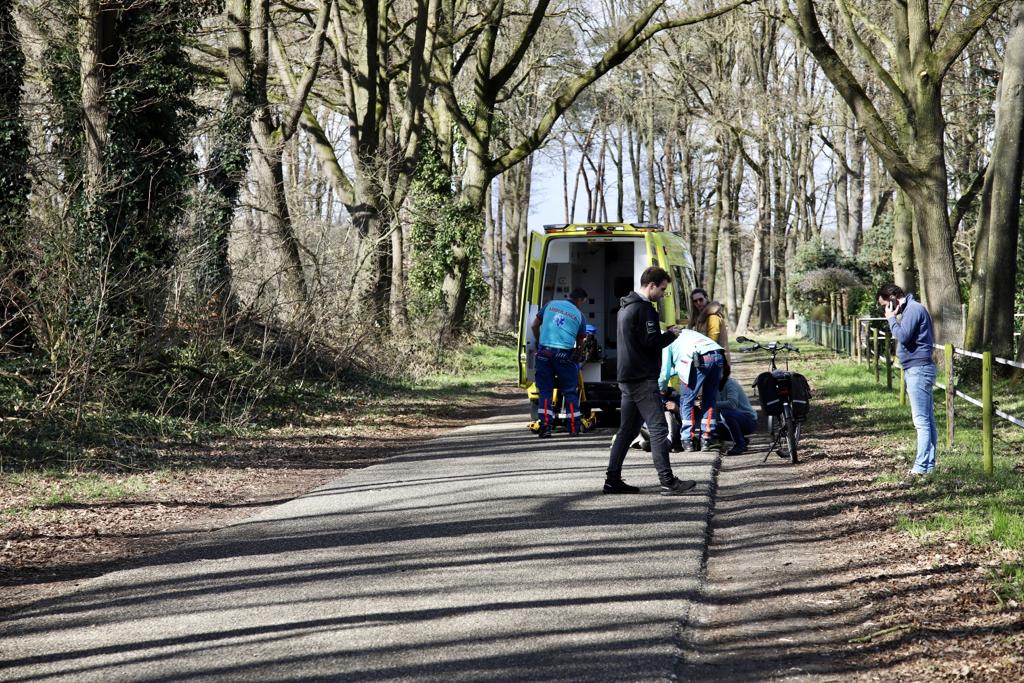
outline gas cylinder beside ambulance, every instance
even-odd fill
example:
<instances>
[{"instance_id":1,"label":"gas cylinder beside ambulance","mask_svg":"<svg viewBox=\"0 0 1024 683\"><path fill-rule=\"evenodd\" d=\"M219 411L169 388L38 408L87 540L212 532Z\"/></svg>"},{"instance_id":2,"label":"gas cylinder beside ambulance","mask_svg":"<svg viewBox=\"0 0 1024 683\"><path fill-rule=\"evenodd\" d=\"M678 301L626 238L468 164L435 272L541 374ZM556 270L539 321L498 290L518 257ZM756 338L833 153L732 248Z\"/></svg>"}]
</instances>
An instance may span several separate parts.
<instances>
[{"instance_id":1,"label":"gas cylinder beside ambulance","mask_svg":"<svg viewBox=\"0 0 1024 683\"><path fill-rule=\"evenodd\" d=\"M690 315L690 292L696 286L693 261L684 241L678 234L662 230L660 225L644 223L577 223L544 226L543 232L532 231L529 236L521 288L518 335L519 383L529 393L535 417L537 396L534 376L537 342L530 326L541 307L551 300L563 299L576 287L583 288L590 296L582 308L586 325L592 326L598 352L581 353L582 395L581 409L588 422L614 415L621 402L616 380L617 332L616 322L620 298L640 287L640 275L649 266L660 266L670 274L672 282L663 299L656 304L663 329L676 324L687 325Z\"/></svg>"}]
</instances>

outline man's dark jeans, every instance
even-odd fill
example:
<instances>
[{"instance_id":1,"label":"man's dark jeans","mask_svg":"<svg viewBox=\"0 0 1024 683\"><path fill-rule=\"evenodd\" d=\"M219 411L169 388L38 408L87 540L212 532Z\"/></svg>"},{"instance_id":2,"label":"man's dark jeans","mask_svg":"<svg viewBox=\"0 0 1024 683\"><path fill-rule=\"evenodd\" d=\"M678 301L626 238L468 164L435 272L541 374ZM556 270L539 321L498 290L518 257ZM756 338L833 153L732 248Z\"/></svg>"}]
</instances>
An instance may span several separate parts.
<instances>
[{"instance_id":1,"label":"man's dark jeans","mask_svg":"<svg viewBox=\"0 0 1024 683\"><path fill-rule=\"evenodd\" d=\"M616 480L621 478L622 465L631 444L639 434L642 426L646 422L650 434L652 458L661 484L671 483L674 477L669 460L668 429L664 414L664 408L656 379L638 382L620 382L621 398L621 423L611 449L607 474L609 480Z\"/></svg>"}]
</instances>

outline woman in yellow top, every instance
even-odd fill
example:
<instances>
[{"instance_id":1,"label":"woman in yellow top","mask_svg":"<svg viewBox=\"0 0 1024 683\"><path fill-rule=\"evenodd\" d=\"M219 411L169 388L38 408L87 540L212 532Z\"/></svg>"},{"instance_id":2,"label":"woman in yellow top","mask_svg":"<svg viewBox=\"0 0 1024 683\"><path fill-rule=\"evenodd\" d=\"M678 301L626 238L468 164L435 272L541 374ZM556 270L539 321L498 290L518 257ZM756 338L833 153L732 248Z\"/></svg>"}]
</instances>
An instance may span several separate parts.
<instances>
[{"instance_id":1,"label":"woman in yellow top","mask_svg":"<svg viewBox=\"0 0 1024 683\"><path fill-rule=\"evenodd\" d=\"M692 328L700 332L714 341L725 350L726 357L730 362L728 327L723 306L718 302L709 300L706 290L697 287L691 294L691 301L693 305L694 313Z\"/></svg>"}]
</instances>

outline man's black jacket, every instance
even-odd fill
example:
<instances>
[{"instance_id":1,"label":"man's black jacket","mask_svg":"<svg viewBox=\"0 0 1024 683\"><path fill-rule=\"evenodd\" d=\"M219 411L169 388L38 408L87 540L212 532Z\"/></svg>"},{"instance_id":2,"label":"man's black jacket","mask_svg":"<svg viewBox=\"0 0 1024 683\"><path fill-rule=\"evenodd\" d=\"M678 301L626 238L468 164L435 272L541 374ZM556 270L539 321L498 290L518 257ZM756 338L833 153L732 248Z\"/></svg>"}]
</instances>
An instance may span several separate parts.
<instances>
[{"instance_id":1,"label":"man's black jacket","mask_svg":"<svg viewBox=\"0 0 1024 683\"><path fill-rule=\"evenodd\" d=\"M660 330L658 315L652 303L644 299L635 291L620 299L620 308L617 319L617 381L622 382L636 382L646 380L657 380L660 372L661 364L661 350L673 342L675 336L670 332Z\"/></svg>"}]
</instances>

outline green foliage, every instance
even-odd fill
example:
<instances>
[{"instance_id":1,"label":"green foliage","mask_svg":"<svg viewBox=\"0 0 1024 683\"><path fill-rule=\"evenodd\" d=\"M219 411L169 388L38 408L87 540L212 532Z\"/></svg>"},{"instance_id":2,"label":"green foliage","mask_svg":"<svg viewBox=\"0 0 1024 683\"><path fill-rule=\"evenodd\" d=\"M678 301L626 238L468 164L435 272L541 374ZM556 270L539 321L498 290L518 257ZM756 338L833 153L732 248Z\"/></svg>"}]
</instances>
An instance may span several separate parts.
<instances>
[{"instance_id":1,"label":"green foliage","mask_svg":"<svg viewBox=\"0 0 1024 683\"><path fill-rule=\"evenodd\" d=\"M65 162L66 181L73 208L67 229L73 234L54 234L59 241L71 237L76 244L75 261L83 293L103 289L107 309L115 316L141 316L154 309L154 292L148 290L173 263L176 250L172 232L184 210L193 175L193 159L188 147L197 112L191 97L196 81L183 44L198 22L201 4L180 0L143 0L114 15L104 51L103 100L107 115L108 136L103 152L103 187L99 195L87 197L73 192L82 177L83 143L81 125L80 82L75 5L66 1L68 24L51 38L44 69L53 98L62 112L51 132ZM52 242L40 245L45 254L60 249Z\"/></svg>"},{"instance_id":2,"label":"green foliage","mask_svg":"<svg viewBox=\"0 0 1024 683\"><path fill-rule=\"evenodd\" d=\"M864 275L857 261L842 254L836 247L818 240L811 240L798 247L791 267L788 285L797 309L806 314L816 306L829 303L830 295L857 287L861 284Z\"/></svg>"},{"instance_id":3,"label":"green foliage","mask_svg":"<svg viewBox=\"0 0 1024 683\"><path fill-rule=\"evenodd\" d=\"M851 290L849 301L850 313L859 316L877 315L878 309L875 294L882 285L893 281L892 260L893 222L892 213L888 212L878 224L870 228L865 234L862 247L856 258L859 270L863 275L863 287Z\"/></svg>"},{"instance_id":4,"label":"green foliage","mask_svg":"<svg viewBox=\"0 0 1024 683\"><path fill-rule=\"evenodd\" d=\"M486 305L486 286L480 269L482 261L481 243L484 227L482 217L477 209L459 202L453 191L451 172L443 163L430 137L423 140L412 189L414 220L411 229L411 239L413 262L410 274L411 296L411 312L422 318L429 319L433 313L450 307L450 295L443 290L446 275L464 279L464 287L469 293L470 309L480 309Z\"/></svg>"},{"instance_id":5,"label":"green foliage","mask_svg":"<svg viewBox=\"0 0 1024 683\"><path fill-rule=\"evenodd\" d=\"M1018 607L1024 603L1024 563L1005 563L989 569L989 577L995 592L1003 606L1007 606L1011 601L1016 602Z\"/></svg>"}]
</instances>

